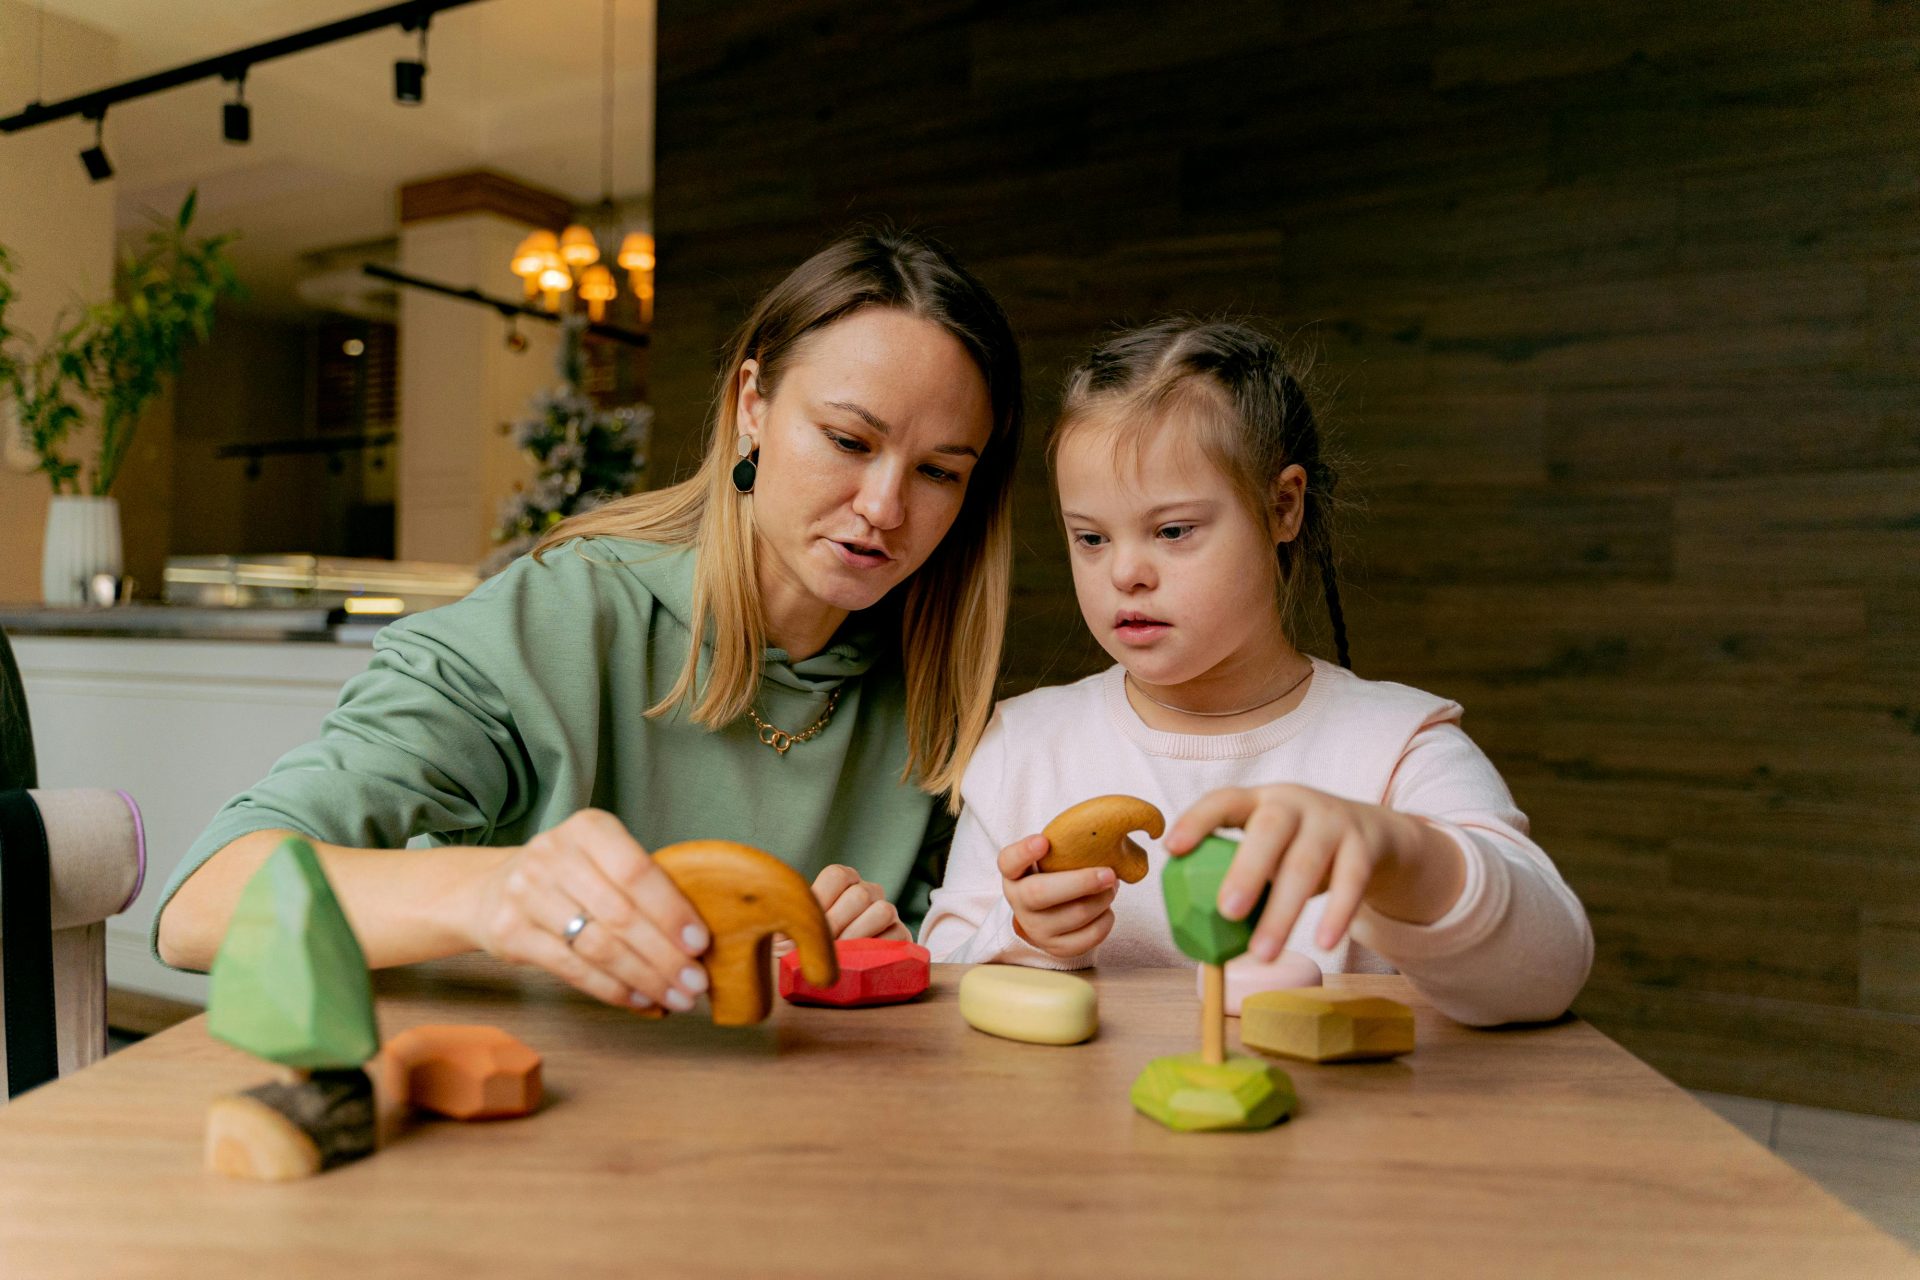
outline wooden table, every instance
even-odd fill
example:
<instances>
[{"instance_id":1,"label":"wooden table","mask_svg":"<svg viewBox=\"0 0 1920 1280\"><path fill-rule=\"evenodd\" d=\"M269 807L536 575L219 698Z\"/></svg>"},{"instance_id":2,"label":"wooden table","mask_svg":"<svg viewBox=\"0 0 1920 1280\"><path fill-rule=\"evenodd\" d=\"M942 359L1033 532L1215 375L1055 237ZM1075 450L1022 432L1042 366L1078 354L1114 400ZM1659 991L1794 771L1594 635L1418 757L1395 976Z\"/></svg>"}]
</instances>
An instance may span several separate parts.
<instances>
[{"instance_id":1,"label":"wooden table","mask_svg":"<svg viewBox=\"0 0 1920 1280\"><path fill-rule=\"evenodd\" d=\"M1486 1033L1455 1026L1424 1006L1399 977L1330 979L1416 1005L1420 1049L1389 1064L1289 1067L1303 1104L1295 1119L1263 1134L1180 1135L1132 1112L1127 1087L1148 1058L1195 1047L1197 1010L1192 973L1166 970L1097 974L1103 1029L1093 1043L1066 1049L1012 1043L971 1031L956 1012L958 967L936 967L934 991L914 1005L858 1011L779 1007L765 1026L723 1031L696 1015L648 1023L584 1001L534 975L471 961L380 977L385 1030L431 1021L485 1021L508 1027L544 1053L549 1105L534 1118L483 1125L425 1124L374 1158L300 1184L235 1183L200 1171L203 1110L212 1097L260 1081L264 1066L211 1040L197 1018L0 1109L0 1276L23 1277L538 1276L1216 1277L1761 1276L1920 1276L1920 1261L1593 1029L1580 1023Z\"/></svg>"}]
</instances>

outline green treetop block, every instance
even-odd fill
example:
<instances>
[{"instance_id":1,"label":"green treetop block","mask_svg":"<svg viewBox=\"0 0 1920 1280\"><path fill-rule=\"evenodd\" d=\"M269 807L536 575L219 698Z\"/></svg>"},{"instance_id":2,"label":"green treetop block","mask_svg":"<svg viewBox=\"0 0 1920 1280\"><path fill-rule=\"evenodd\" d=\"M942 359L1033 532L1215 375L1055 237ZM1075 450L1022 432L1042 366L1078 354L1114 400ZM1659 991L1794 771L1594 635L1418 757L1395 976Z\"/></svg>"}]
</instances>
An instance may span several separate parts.
<instances>
[{"instance_id":1,"label":"green treetop block","mask_svg":"<svg viewBox=\"0 0 1920 1280\"><path fill-rule=\"evenodd\" d=\"M247 1052L290 1067L317 1070L360 1066L378 1050L379 1042L366 959L309 842L288 837L249 880L242 893L211 973L208 1027L212 1035Z\"/></svg>"},{"instance_id":2,"label":"green treetop block","mask_svg":"<svg viewBox=\"0 0 1920 1280\"><path fill-rule=\"evenodd\" d=\"M1186 856L1168 859L1162 874L1163 892L1174 941L1187 956L1204 963L1222 964L1246 951L1255 925L1267 901L1265 892L1244 921L1228 921L1216 908L1220 887L1239 847L1237 842L1211 835Z\"/></svg>"}]
</instances>

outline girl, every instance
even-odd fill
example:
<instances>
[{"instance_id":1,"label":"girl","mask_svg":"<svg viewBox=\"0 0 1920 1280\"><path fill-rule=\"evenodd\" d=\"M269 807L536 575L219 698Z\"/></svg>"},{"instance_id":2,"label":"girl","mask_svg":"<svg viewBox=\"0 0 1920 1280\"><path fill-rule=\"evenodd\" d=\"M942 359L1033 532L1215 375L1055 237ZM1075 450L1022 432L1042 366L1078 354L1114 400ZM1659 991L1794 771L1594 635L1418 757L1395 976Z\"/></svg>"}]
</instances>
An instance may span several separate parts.
<instances>
[{"instance_id":1,"label":"girl","mask_svg":"<svg viewBox=\"0 0 1920 1280\"><path fill-rule=\"evenodd\" d=\"M348 684L319 741L298 749L218 814L167 885L154 940L167 964L205 969L214 957L244 883L288 830L311 837L373 966L400 964L476 949L539 968L610 1004L690 1009L707 980L697 961L710 940L685 898L651 863L648 849L694 837L729 838L771 850L810 878L836 937L903 936L922 910L951 827L947 801L989 716L1008 598L1010 488L1023 417L1018 351L1000 306L943 248L908 234L850 234L810 258L762 299L737 335L721 375L704 466L687 482L613 503L560 524L537 548L458 603L394 623L380 633L369 670ZM434 848L403 848L424 833Z\"/></svg>"},{"instance_id":2,"label":"girl","mask_svg":"<svg viewBox=\"0 0 1920 1280\"><path fill-rule=\"evenodd\" d=\"M1219 827L1244 831L1217 905L1226 917L1243 919L1271 887L1246 963L1275 963L1286 946L1330 971L1403 971L1438 1009L1470 1025L1553 1018L1566 1010L1590 969L1592 941L1584 910L1539 847L1496 770L1460 727L1460 705L1403 685L1362 680L1351 673L1334 572L1328 501L1334 482L1309 405L1273 341L1243 325L1172 320L1129 332L1101 346L1071 377L1048 451L1083 619L1118 666L1070 685L1041 689L1001 704L962 780L963 810L943 887L934 893L921 937L937 960L1077 968L1094 964L1186 964L1171 939L1156 873ZM1147 798L1176 821L1149 854L1154 875L1121 889L1108 868L1038 873L1048 842L1034 834L1069 804L1110 792ZM1341 666L1302 654L1285 625L1299 579L1313 571L1323 583Z\"/></svg>"}]
</instances>

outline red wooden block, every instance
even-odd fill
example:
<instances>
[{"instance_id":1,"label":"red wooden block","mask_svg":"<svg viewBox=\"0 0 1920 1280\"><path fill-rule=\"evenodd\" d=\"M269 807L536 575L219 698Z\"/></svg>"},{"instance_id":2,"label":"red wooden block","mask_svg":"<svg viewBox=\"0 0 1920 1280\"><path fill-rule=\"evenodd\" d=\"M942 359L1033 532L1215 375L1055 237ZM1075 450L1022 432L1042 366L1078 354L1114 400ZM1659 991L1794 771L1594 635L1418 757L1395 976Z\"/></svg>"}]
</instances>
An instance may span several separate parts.
<instances>
[{"instance_id":1,"label":"red wooden block","mask_svg":"<svg viewBox=\"0 0 1920 1280\"><path fill-rule=\"evenodd\" d=\"M779 991L790 1003L847 1007L869 1006L905 1002L926 991L930 980L930 953L925 947L903 939L842 939L835 942L841 973L838 982L824 989L808 984L801 973L798 952L791 952L781 958L779 965Z\"/></svg>"}]
</instances>

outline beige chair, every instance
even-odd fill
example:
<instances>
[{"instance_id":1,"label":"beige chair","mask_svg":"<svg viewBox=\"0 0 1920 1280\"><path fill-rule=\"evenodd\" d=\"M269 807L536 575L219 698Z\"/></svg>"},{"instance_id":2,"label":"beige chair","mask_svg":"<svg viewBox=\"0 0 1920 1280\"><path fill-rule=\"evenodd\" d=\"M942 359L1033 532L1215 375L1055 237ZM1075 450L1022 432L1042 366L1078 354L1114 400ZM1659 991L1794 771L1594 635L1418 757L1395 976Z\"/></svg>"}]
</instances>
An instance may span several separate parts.
<instances>
[{"instance_id":1,"label":"beige chair","mask_svg":"<svg viewBox=\"0 0 1920 1280\"><path fill-rule=\"evenodd\" d=\"M0 1014L4 1014L5 1052L0 1055L0 1078L9 1097L98 1060L106 1051L105 919L130 907L144 880L144 836L137 807L124 792L82 789L34 790L34 763L23 692L4 636L0 636Z\"/></svg>"}]
</instances>

